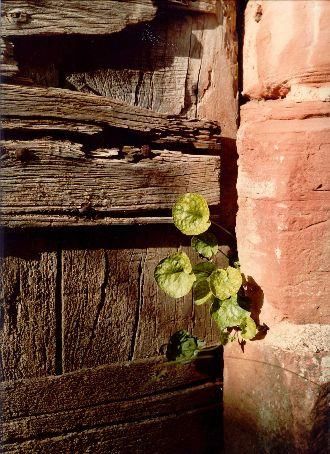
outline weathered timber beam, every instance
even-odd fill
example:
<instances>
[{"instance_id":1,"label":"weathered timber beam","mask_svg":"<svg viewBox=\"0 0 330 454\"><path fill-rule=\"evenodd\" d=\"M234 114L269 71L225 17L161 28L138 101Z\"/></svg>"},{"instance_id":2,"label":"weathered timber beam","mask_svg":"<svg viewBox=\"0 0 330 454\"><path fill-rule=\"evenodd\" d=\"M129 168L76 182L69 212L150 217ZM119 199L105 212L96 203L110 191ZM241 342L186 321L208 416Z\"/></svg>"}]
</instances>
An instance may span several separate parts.
<instances>
[{"instance_id":1,"label":"weathered timber beam","mask_svg":"<svg viewBox=\"0 0 330 454\"><path fill-rule=\"evenodd\" d=\"M57 88L41 88L4 84L1 87L1 110L3 117L52 119L73 121L124 129L136 133L145 135L151 143L164 144L172 143L176 145L177 149L184 145L201 150L213 149L218 150L220 146L220 128L215 122L199 120L192 120L182 117L163 114L133 106L104 97Z\"/></svg>"},{"instance_id":2,"label":"weathered timber beam","mask_svg":"<svg viewBox=\"0 0 330 454\"><path fill-rule=\"evenodd\" d=\"M1 55L0 60L0 73L2 77L12 77L18 73L18 66L13 56L14 51L14 47L12 43L7 40L1 39L0 40Z\"/></svg>"},{"instance_id":3,"label":"weathered timber beam","mask_svg":"<svg viewBox=\"0 0 330 454\"><path fill-rule=\"evenodd\" d=\"M111 151L106 158L106 150L96 153L85 152L82 145L65 141L54 141L47 139L29 141L3 141L2 148L0 180L1 194L0 206L1 224L5 226L70 225L113 224L117 222L114 218L152 217L166 214L179 195L185 192L197 192L205 196L210 206L219 207L220 195L220 160L219 156L199 155L190 155L170 151L155 152L152 157L143 159L138 162L130 162L125 158L113 157Z\"/></svg>"},{"instance_id":4,"label":"weathered timber beam","mask_svg":"<svg viewBox=\"0 0 330 454\"><path fill-rule=\"evenodd\" d=\"M153 20L156 16L159 10L179 10L201 12L215 14L217 0L163 0L159 1L147 0L67 0L60 5L57 0L32 1L24 0L7 0L2 2L1 22L2 36L48 35L81 34L103 35L118 32L130 25Z\"/></svg>"},{"instance_id":5,"label":"weathered timber beam","mask_svg":"<svg viewBox=\"0 0 330 454\"><path fill-rule=\"evenodd\" d=\"M185 389L165 391L155 395L106 403L100 405L90 402L87 407L70 409L53 413L46 412L37 416L9 420L2 424L3 443L10 443L14 440L16 444L43 436L48 437L79 430L88 429L96 423L103 426L116 424L130 420L146 420L172 414L180 414L188 410L205 407L213 404L220 405L220 387L218 383L209 382L201 385L194 385Z\"/></svg>"},{"instance_id":6,"label":"weathered timber beam","mask_svg":"<svg viewBox=\"0 0 330 454\"><path fill-rule=\"evenodd\" d=\"M181 388L210 381L220 377L220 367L216 355L209 355L202 359L203 363L209 366L201 368L198 360L185 364L175 365L165 362L162 358L158 357L126 363L119 363L88 369L84 369L60 376L54 376L3 382L0 386L0 394L2 405L2 414L3 420L8 421L27 416L35 416L99 405L129 398L135 399ZM218 374L215 378L210 374ZM156 379L160 374L161 380Z\"/></svg>"}]
</instances>

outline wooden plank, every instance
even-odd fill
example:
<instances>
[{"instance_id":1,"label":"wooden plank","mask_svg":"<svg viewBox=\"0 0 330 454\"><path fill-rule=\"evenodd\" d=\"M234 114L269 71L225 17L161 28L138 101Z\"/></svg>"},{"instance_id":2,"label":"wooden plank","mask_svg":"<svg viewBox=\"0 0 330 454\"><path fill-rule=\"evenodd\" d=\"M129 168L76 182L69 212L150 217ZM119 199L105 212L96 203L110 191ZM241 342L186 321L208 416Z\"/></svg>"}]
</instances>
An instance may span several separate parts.
<instances>
[{"instance_id":1,"label":"wooden plank","mask_svg":"<svg viewBox=\"0 0 330 454\"><path fill-rule=\"evenodd\" d=\"M6 444L1 446L4 453L25 453L44 452L57 454L66 452L93 453L99 454L110 453L124 454L131 453L157 454L184 453L199 454L205 452L220 452L222 433L221 435L220 410L219 405L213 404L208 406L179 414L174 414L167 416L149 419L145 421L131 422L111 426L99 427L87 430L71 432L52 437L37 438L19 443Z\"/></svg>"},{"instance_id":2,"label":"wooden plank","mask_svg":"<svg viewBox=\"0 0 330 454\"><path fill-rule=\"evenodd\" d=\"M188 146L192 149L212 149L219 150L220 128L215 122L211 122L199 120L189 120L183 117L171 116L129 105L103 97L56 88L44 88L26 87L7 84L1 86L1 107L3 116L29 118L33 117L84 122L124 129L136 134L142 134L147 143L173 144L177 147Z\"/></svg>"},{"instance_id":3,"label":"wooden plank","mask_svg":"<svg viewBox=\"0 0 330 454\"><path fill-rule=\"evenodd\" d=\"M2 408L2 415L4 420L62 412L80 408L85 408L128 399L136 399L208 382L220 378L222 373L217 355L213 356L209 355L186 364L180 364L165 362L161 357L116 364L112 364L89 369L84 369L74 372L58 376L52 376L33 379L4 382L0 384Z\"/></svg>"},{"instance_id":4,"label":"wooden plank","mask_svg":"<svg viewBox=\"0 0 330 454\"><path fill-rule=\"evenodd\" d=\"M1 261L1 269L2 283L1 294L3 315L1 335L0 339L2 360L1 365L3 380L12 380L24 377L36 377L55 373L56 341L55 336L56 318L55 309L57 269L57 252L50 248L49 241L42 241L37 239L31 244L29 238L19 241L16 237L14 244L5 239L5 254Z\"/></svg>"},{"instance_id":5,"label":"wooden plank","mask_svg":"<svg viewBox=\"0 0 330 454\"><path fill-rule=\"evenodd\" d=\"M132 339L135 323L135 316L140 296L140 276L144 255L140 250L121 249L105 250L63 250L63 270L63 370L66 372L113 362L124 361L130 359Z\"/></svg>"},{"instance_id":6,"label":"wooden plank","mask_svg":"<svg viewBox=\"0 0 330 454\"><path fill-rule=\"evenodd\" d=\"M191 331L194 327L209 346L216 344L218 339L218 331L211 323L211 318L207 308L194 307L191 294L178 300L168 297L157 286L153 276L155 267L162 258L178 250L181 243L185 241L173 226L147 226L138 228L128 227L112 231L111 237L102 232L91 242L91 233L82 234L72 242L72 234L63 245L62 263L63 273L63 368L65 372L72 371L85 367L97 366L111 362L133 360L155 356L164 353L164 346L175 331L185 329ZM184 246L183 249L197 261L190 247Z\"/></svg>"},{"instance_id":7,"label":"wooden plank","mask_svg":"<svg viewBox=\"0 0 330 454\"><path fill-rule=\"evenodd\" d=\"M1 52L0 61L0 72L1 76L5 78L9 78L15 76L18 72L18 68L17 63L14 59L14 45L10 41L0 38L0 48Z\"/></svg>"},{"instance_id":8,"label":"wooden plank","mask_svg":"<svg viewBox=\"0 0 330 454\"><path fill-rule=\"evenodd\" d=\"M163 1L143 0L92 0L66 0L59 9L57 0L47 0L42 2L23 0L5 0L2 6L1 19L2 36L50 35L75 34L107 35L118 32L129 26L143 22L147 23L152 21L162 11L180 10L216 14L216 0L167 0Z\"/></svg>"},{"instance_id":9,"label":"wooden plank","mask_svg":"<svg viewBox=\"0 0 330 454\"><path fill-rule=\"evenodd\" d=\"M5 136L9 133L14 134L24 134L22 135L37 133L42 133L47 136L57 132L80 134L90 136L102 133L103 131L102 126L79 122L74 122L48 119L20 118L6 117L8 118L2 118L1 127Z\"/></svg>"},{"instance_id":10,"label":"wooden plank","mask_svg":"<svg viewBox=\"0 0 330 454\"><path fill-rule=\"evenodd\" d=\"M3 225L17 225L21 215L23 225L26 221L26 216L36 215L45 222L52 223L54 216L63 215L62 224L68 218L68 225L75 225L78 219L91 218L95 220L105 217L125 216L145 215L149 216L153 210L155 215L163 210L169 210L179 195L185 192L197 192L205 196L211 206L218 207L220 198L220 158L216 156L196 155L187 155L177 152L155 152L154 157L135 162L129 162L125 159L96 157L84 152L82 145L64 141L40 140L31 141L5 141L2 152L0 182L2 193L0 205Z\"/></svg>"},{"instance_id":11,"label":"wooden plank","mask_svg":"<svg viewBox=\"0 0 330 454\"><path fill-rule=\"evenodd\" d=\"M174 414L178 414L215 404L221 406L221 386L217 383L210 382L205 384L193 386L189 388L171 391L136 399L119 401L83 408L73 408L69 410L52 413L5 420L2 425L2 443L20 442L34 438L53 437L65 433L90 429L94 427L118 424L124 421L139 421Z\"/></svg>"}]
</instances>

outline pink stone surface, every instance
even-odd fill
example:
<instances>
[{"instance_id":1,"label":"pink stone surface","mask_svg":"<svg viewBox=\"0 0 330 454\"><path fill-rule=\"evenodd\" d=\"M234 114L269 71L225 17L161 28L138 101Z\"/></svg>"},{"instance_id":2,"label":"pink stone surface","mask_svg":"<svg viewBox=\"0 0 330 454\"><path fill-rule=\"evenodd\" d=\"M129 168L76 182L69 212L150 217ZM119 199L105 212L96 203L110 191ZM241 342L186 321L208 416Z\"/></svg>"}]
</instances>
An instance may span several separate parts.
<instances>
[{"instance_id":1,"label":"pink stone surface","mask_svg":"<svg viewBox=\"0 0 330 454\"><path fill-rule=\"evenodd\" d=\"M330 298L329 279L330 235L329 220L330 202L329 198L330 170L330 125L329 118L322 116L326 107L324 102L316 102L299 104L281 100L263 103L253 102L247 104L242 110L242 124L238 136L239 164L238 183L239 209L237 219L237 233L240 262L244 273L252 277L264 292L263 321L269 326L283 320L299 323L329 323L330 317L329 304Z\"/></svg>"},{"instance_id":2,"label":"pink stone surface","mask_svg":"<svg viewBox=\"0 0 330 454\"><path fill-rule=\"evenodd\" d=\"M322 0L249 0L245 14L245 29L243 59L243 93L251 98L277 98L285 96L296 85L311 85L317 87L330 85L330 61L329 57L330 35L330 2Z\"/></svg>"},{"instance_id":3,"label":"pink stone surface","mask_svg":"<svg viewBox=\"0 0 330 454\"><path fill-rule=\"evenodd\" d=\"M227 453L319 453L326 452L327 402L326 396L328 388L323 375L327 358L324 352L317 353L305 351L292 351L279 349L266 342L255 341L246 344L244 354L236 343L225 348L224 369L224 382L225 444Z\"/></svg>"}]
</instances>

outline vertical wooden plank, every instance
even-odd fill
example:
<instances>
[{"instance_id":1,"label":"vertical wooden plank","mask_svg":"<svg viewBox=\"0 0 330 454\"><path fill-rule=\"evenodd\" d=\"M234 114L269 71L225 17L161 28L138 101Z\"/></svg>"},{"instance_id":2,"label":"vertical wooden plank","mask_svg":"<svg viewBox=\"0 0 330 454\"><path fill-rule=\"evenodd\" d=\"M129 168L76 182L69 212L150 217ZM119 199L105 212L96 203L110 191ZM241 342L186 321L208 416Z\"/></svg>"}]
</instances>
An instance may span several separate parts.
<instances>
[{"instance_id":1,"label":"vertical wooden plank","mask_svg":"<svg viewBox=\"0 0 330 454\"><path fill-rule=\"evenodd\" d=\"M177 300L169 297L157 287L154 277L154 270L160 260L172 253L176 252L176 247L152 247L147 250L146 260L144 262L141 278L142 284L142 297L140 301L140 306L139 319L136 334L135 346L132 359L143 358L160 354L163 346L167 343L171 334L180 329L191 329L192 325L192 304L191 297L181 298Z\"/></svg>"},{"instance_id":2,"label":"vertical wooden plank","mask_svg":"<svg viewBox=\"0 0 330 454\"><path fill-rule=\"evenodd\" d=\"M55 309L57 270L57 255L56 251L49 250L49 245L30 236L26 235L22 239L15 238L2 259L1 268L2 283L1 287L2 315L2 327L0 336L2 363L1 361L2 376L3 380L11 380L55 374L56 341L55 337L56 321Z\"/></svg>"},{"instance_id":3,"label":"vertical wooden plank","mask_svg":"<svg viewBox=\"0 0 330 454\"><path fill-rule=\"evenodd\" d=\"M64 250L62 255L63 277L63 371L67 372L86 367L91 367L112 362L125 361L129 358L132 347L132 336L136 320L136 311L140 295L139 278L141 263L145 254L141 250L123 249L97 249L95 250Z\"/></svg>"}]
</instances>

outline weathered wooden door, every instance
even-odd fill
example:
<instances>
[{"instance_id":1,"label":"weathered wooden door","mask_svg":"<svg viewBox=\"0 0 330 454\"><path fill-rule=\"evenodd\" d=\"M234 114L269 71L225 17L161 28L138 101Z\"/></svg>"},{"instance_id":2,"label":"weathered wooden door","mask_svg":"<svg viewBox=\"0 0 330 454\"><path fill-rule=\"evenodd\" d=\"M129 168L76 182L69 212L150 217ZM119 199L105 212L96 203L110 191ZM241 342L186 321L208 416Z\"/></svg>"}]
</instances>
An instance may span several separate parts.
<instances>
[{"instance_id":1,"label":"weathered wooden door","mask_svg":"<svg viewBox=\"0 0 330 454\"><path fill-rule=\"evenodd\" d=\"M178 195L185 192L197 192L205 195L215 215L220 211L220 128L216 120L223 122L225 130L235 129L235 4L228 2L163 0L30 1L4 0L2 7L2 71L1 104L3 136L1 154L1 223L4 228L4 248L2 262L2 447L4 452L181 453L217 452L221 443L221 357L209 356L189 364L177 365L166 363L161 350L171 334L180 329L187 329L211 344L216 343L216 332L204 307L194 307L190 296L174 301L158 291L153 278L154 267L162 257L181 246L191 255L189 246L170 224L170 207Z\"/></svg>"}]
</instances>

